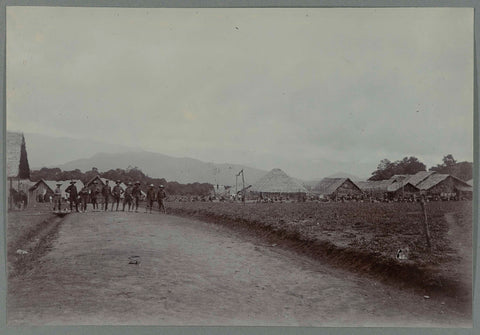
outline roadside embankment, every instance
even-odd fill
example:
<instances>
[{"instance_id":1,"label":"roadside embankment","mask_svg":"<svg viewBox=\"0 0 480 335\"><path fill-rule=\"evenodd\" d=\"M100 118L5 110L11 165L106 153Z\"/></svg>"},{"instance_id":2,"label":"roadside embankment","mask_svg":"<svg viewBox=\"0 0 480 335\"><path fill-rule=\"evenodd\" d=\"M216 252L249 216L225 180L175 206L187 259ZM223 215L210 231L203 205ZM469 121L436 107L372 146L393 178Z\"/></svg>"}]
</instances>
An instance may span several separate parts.
<instances>
[{"instance_id":1,"label":"roadside embankment","mask_svg":"<svg viewBox=\"0 0 480 335\"><path fill-rule=\"evenodd\" d=\"M422 291L425 295L445 295L464 302L471 299L471 274L462 273L452 268L452 264L464 261L449 239L449 226L444 218L446 213L463 213L463 218L471 218L471 202L428 203L432 248L427 250L422 232L422 214L417 203L393 203L389 204L353 203L285 203L271 204L203 203L172 202L167 204L169 213L180 216L193 217L208 222L225 225L266 240L270 245L282 246L342 268L374 277L379 280L403 287L412 287ZM462 227L467 230L461 238L471 238L471 219ZM407 259L397 259L396 251L401 248L408 250Z\"/></svg>"},{"instance_id":2,"label":"roadside embankment","mask_svg":"<svg viewBox=\"0 0 480 335\"><path fill-rule=\"evenodd\" d=\"M49 204L39 204L33 207L20 211L10 211L7 215L7 272L9 277L21 275L28 271L33 265L35 261L45 254L50 248L57 234L63 219L58 217L52 213Z\"/></svg>"}]
</instances>

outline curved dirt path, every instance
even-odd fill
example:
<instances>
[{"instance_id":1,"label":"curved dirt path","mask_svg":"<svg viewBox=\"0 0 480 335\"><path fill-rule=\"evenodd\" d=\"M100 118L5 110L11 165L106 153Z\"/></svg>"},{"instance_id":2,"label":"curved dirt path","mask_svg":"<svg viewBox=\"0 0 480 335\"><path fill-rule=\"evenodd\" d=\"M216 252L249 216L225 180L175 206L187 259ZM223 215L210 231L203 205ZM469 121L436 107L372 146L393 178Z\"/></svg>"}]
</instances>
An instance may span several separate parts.
<instances>
[{"instance_id":1,"label":"curved dirt path","mask_svg":"<svg viewBox=\"0 0 480 335\"><path fill-rule=\"evenodd\" d=\"M159 214L104 212L67 215L51 251L37 261L33 270L21 277L9 281L7 322L11 325L23 324L168 325L275 325L328 326L470 326L469 317L454 310L448 301L433 297L427 299L411 290L401 290L321 263L243 236L227 228L194 220ZM129 256L138 256L139 264L129 264Z\"/></svg>"}]
</instances>

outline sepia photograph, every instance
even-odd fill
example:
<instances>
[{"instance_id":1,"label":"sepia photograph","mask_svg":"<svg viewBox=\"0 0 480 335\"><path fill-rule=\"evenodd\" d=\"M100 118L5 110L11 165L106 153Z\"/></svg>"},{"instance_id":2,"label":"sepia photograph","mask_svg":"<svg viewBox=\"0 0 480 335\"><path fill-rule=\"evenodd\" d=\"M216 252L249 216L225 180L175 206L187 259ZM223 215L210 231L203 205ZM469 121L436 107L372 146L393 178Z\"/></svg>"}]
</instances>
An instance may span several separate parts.
<instances>
[{"instance_id":1,"label":"sepia photograph","mask_svg":"<svg viewBox=\"0 0 480 335\"><path fill-rule=\"evenodd\" d=\"M473 262L474 116L474 8L159 8L6 6L6 248L7 285L6 310L8 326L85 325L196 326L399 327L472 328Z\"/></svg>"}]
</instances>

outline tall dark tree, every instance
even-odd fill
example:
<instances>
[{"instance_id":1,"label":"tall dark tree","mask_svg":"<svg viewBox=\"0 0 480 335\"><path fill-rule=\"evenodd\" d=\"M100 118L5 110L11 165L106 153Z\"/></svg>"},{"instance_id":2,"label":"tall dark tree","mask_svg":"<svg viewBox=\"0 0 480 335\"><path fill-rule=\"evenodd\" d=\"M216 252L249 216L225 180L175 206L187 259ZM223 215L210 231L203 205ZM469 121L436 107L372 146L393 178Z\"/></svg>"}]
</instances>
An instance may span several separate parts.
<instances>
[{"instance_id":1,"label":"tall dark tree","mask_svg":"<svg viewBox=\"0 0 480 335\"><path fill-rule=\"evenodd\" d=\"M23 133L22 135L22 139L20 155L19 170L18 177L21 179L30 179L30 169L27 155L25 139Z\"/></svg>"},{"instance_id":2,"label":"tall dark tree","mask_svg":"<svg viewBox=\"0 0 480 335\"><path fill-rule=\"evenodd\" d=\"M396 168L395 174L408 174L410 175L415 174L420 171L426 171L426 165L422 163L418 160L418 158L412 156L410 157L406 157L401 160L396 162L396 165L395 170Z\"/></svg>"}]
</instances>

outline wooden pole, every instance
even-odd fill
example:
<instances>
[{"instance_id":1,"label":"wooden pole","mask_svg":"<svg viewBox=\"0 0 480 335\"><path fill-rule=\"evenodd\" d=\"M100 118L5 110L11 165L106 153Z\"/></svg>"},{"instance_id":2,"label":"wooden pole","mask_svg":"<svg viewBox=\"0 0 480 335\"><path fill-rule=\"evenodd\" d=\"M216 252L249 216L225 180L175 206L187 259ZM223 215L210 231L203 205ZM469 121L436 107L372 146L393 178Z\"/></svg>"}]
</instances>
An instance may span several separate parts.
<instances>
[{"instance_id":1,"label":"wooden pole","mask_svg":"<svg viewBox=\"0 0 480 335\"><path fill-rule=\"evenodd\" d=\"M242 201L245 206L245 196L246 192L245 187L245 181L244 177L243 168L241 172L242 174Z\"/></svg>"},{"instance_id":2,"label":"wooden pole","mask_svg":"<svg viewBox=\"0 0 480 335\"><path fill-rule=\"evenodd\" d=\"M10 182L9 197L9 209L10 211L13 207L12 189L12 178L10 178Z\"/></svg>"},{"instance_id":3,"label":"wooden pole","mask_svg":"<svg viewBox=\"0 0 480 335\"><path fill-rule=\"evenodd\" d=\"M429 230L428 221L425 203L425 197L422 197L421 201L421 205L423 213L424 220L423 221L423 228L426 240L426 243L429 250L431 247L430 234Z\"/></svg>"}]
</instances>

